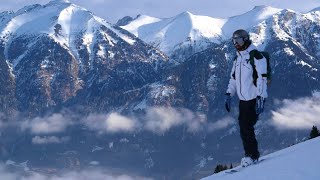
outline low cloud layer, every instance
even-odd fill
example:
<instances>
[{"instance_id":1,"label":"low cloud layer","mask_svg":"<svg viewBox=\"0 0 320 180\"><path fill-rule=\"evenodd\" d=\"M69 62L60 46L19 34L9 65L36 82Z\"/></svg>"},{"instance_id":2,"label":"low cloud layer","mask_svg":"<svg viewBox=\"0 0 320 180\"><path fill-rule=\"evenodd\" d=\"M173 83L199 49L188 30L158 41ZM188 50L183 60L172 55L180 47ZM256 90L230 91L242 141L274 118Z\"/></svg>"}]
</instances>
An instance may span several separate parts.
<instances>
[{"instance_id":1,"label":"low cloud layer","mask_svg":"<svg viewBox=\"0 0 320 180\"><path fill-rule=\"evenodd\" d=\"M123 116L117 113L111 113L107 115L100 114L98 115L92 114L90 115L86 118L84 118L83 123L92 130L96 130L103 133L127 132L129 132L133 131L139 126L137 121L133 119Z\"/></svg>"},{"instance_id":2,"label":"low cloud layer","mask_svg":"<svg viewBox=\"0 0 320 180\"><path fill-rule=\"evenodd\" d=\"M130 117L121 115L117 113L111 113L106 115L102 114L92 114L85 118L82 121L85 126L92 130L96 130L100 133L105 133L130 132L143 130L152 132L158 134L162 134L166 132L172 128L179 126L186 126L189 132L196 132L204 128L202 127L206 122L203 116L196 114L189 110L181 108L177 109L169 107L152 107L147 109L146 108L146 113L144 116L136 117Z\"/></svg>"},{"instance_id":3,"label":"low cloud layer","mask_svg":"<svg viewBox=\"0 0 320 180\"><path fill-rule=\"evenodd\" d=\"M93 169L78 171L72 171L61 174L46 175L31 171L25 172L20 172L16 171L8 170L5 165L0 164L0 179L7 180L15 180L19 179L28 180L93 180L91 179L98 180L152 180L149 178L134 176L132 176L124 174L120 175L112 175L104 170L100 169Z\"/></svg>"},{"instance_id":4,"label":"low cloud layer","mask_svg":"<svg viewBox=\"0 0 320 180\"><path fill-rule=\"evenodd\" d=\"M189 132L193 132L197 131L201 128L201 124L204 123L201 118L202 117L197 116L192 112L190 110L184 109L178 109L163 107L155 107L147 109L146 116L144 117L145 123L144 121L144 126L145 130L151 131L157 133L163 133L174 127L178 126L183 125L187 126Z\"/></svg>"},{"instance_id":5,"label":"low cloud layer","mask_svg":"<svg viewBox=\"0 0 320 180\"><path fill-rule=\"evenodd\" d=\"M74 127L86 129L97 132L99 134L130 133L144 131L151 132L157 134L163 134L173 128L181 126L185 127L188 132L191 133L201 132L205 130L211 132L217 130L222 129L234 124L234 120L230 117L226 117L215 122L210 122L204 114L196 113L184 108L160 107L151 107L146 109L146 113L144 115L136 116L125 116L116 112L112 112L108 114L90 114L84 117L72 112L66 111L49 115L42 117L38 117L31 119L25 119L21 116L11 122L15 122L8 125L1 120L0 121L0 128L5 128L6 126L17 127L24 132L29 132L33 137L32 142L35 144L62 143L67 140L58 136L58 135L66 132L68 128L72 129Z\"/></svg>"},{"instance_id":6,"label":"low cloud layer","mask_svg":"<svg viewBox=\"0 0 320 180\"><path fill-rule=\"evenodd\" d=\"M229 116L225 117L224 118L217 121L213 123L210 123L208 126L208 128L209 132L210 132L226 128L231 125L232 125L236 124L236 120L233 118Z\"/></svg>"},{"instance_id":7,"label":"low cloud layer","mask_svg":"<svg viewBox=\"0 0 320 180\"><path fill-rule=\"evenodd\" d=\"M23 121L25 122L21 123L21 129L24 130L31 130L29 131L33 134L47 134L63 132L68 126L73 124L72 120L67 116L63 114L52 114L51 116L43 117L37 117L31 120Z\"/></svg>"},{"instance_id":8,"label":"low cloud layer","mask_svg":"<svg viewBox=\"0 0 320 180\"><path fill-rule=\"evenodd\" d=\"M272 111L272 121L273 125L280 129L311 129L311 127L315 125L319 127L320 125L320 97L315 94L315 96L314 97L306 98L302 98L295 100L283 100L281 108L276 111Z\"/></svg>"},{"instance_id":9,"label":"low cloud layer","mask_svg":"<svg viewBox=\"0 0 320 180\"><path fill-rule=\"evenodd\" d=\"M35 144L56 144L68 142L70 139L70 137L61 137L61 138L54 136L46 136L42 137L40 136L36 136L32 138L32 143Z\"/></svg>"}]
</instances>

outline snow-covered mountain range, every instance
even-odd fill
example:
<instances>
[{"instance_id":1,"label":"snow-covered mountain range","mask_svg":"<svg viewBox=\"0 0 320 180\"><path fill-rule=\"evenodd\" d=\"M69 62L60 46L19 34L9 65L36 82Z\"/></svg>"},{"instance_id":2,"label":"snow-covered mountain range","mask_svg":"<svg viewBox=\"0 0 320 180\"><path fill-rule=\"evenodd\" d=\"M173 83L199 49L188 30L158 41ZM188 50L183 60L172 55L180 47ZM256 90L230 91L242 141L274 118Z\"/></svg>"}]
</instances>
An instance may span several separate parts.
<instances>
[{"instance_id":1,"label":"snow-covered mountain range","mask_svg":"<svg viewBox=\"0 0 320 180\"><path fill-rule=\"evenodd\" d=\"M1 138L6 140L0 142L1 160L10 160L21 163L28 161L29 167L36 168L45 166L47 171L54 169L74 169L86 166L98 165L119 170L123 169L155 178L178 179L193 179L204 169L212 167L218 162L237 162L242 155L238 134L236 119L237 110L235 102L231 113L227 114L224 109L224 94L234 53L234 49L229 37L235 29L242 28L249 31L254 44L270 53L273 76L265 111L257 125L258 137L262 154L269 153L305 138L306 130L296 131L292 137L292 131L276 131L273 125L274 112L280 113L281 117L286 117L277 109L287 103L283 99L296 100L302 98L314 99L313 95L320 91L320 45L320 10L316 9L304 14L285 9L283 10L265 6L259 6L244 14L226 19L215 18L183 12L175 17L163 19L142 15L120 21L121 27L109 23L83 8L64 0L54 0L45 5L31 5L14 12L1 12L0 17L0 109L5 120L0 122ZM318 107L310 104L310 108Z\"/></svg>"},{"instance_id":2,"label":"snow-covered mountain range","mask_svg":"<svg viewBox=\"0 0 320 180\"><path fill-rule=\"evenodd\" d=\"M218 44L227 40L230 38L235 29L249 29L257 25L282 10L266 6L257 6L252 10L241 15L224 19L214 18L206 16L195 15L187 11L177 15L177 16L171 18L161 19L144 15L142 15L128 23L128 24L121 27L127 30L143 40L153 45L174 58L182 59L187 57L176 57L181 54L181 49L186 49L186 51L192 51L187 54L187 56L193 55L192 54L203 50L207 48L213 43Z\"/></svg>"}]
</instances>

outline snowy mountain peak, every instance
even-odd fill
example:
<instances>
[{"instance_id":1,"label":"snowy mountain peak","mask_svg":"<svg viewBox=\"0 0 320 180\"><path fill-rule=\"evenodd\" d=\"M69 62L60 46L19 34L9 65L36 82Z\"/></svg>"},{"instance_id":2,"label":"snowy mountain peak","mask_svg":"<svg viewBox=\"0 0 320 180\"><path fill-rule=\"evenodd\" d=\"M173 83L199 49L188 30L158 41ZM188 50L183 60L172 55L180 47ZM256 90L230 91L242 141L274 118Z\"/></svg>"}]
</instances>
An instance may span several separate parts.
<instances>
[{"instance_id":1,"label":"snowy mountain peak","mask_svg":"<svg viewBox=\"0 0 320 180\"><path fill-rule=\"evenodd\" d=\"M286 12L293 13L299 13L300 15L300 13L295 11L291 9L284 9L279 12L284 13L288 13Z\"/></svg>"},{"instance_id":2,"label":"snowy mountain peak","mask_svg":"<svg viewBox=\"0 0 320 180\"><path fill-rule=\"evenodd\" d=\"M170 55L177 49L191 45L191 43L197 43L197 51L203 50L209 44L216 41L222 35L221 28L225 22L225 19L221 19L213 18L207 16L193 15L190 11L185 11L175 16L170 18L162 19L155 18L148 16L141 16L133 21L127 25L122 27L123 28L129 31L145 41L152 44L160 49L164 52Z\"/></svg>"},{"instance_id":3,"label":"snowy mountain peak","mask_svg":"<svg viewBox=\"0 0 320 180\"><path fill-rule=\"evenodd\" d=\"M249 19L253 19L253 21L260 21L264 20L277 13L281 11L282 9L275 8L268 6L255 6L252 10L245 13L241 15L233 17L235 18L239 17Z\"/></svg>"},{"instance_id":4,"label":"snowy mountain peak","mask_svg":"<svg viewBox=\"0 0 320 180\"><path fill-rule=\"evenodd\" d=\"M71 5L72 3L70 1L66 0L52 0L45 5L43 6L56 6L67 5Z\"/></svg>"},{"instance_id":5,"label":"snowy mountain peak","mask_svg":"<svg viewBox=\"0 0 320 180\"><path fill-rule=\"evenodd\" d=\"M275 8L270 6L264 5L259 5L261 6L256 6L250 11L255 11L259 13L260 11L260 13L266 11L270 11L270 14L274 14L273 13L281 11L283 9Z\"/></svg>"},{"instance_id":6,"label":"snowy mountain peak","mask_svg":"<svg viewBox=\"0 0 320 180\"><path fill-rule=\"evenodd\" d=\"M185 11L179 14L174 17L170 18L171 20L170 24L171 23L176 23L180 22L185 24L189 24L191 29L193 25L194 16L196 15L194 15L190 12L189 11Z\"/></svg>"},{"instance_id":7,"label":"snowy mountain peak","mask_svg":"<svg viewBox=\"0 0 320 180\"><path fill-rule=\"evenodd\" d=\"M71 3L65 0L54 0L43 6L38 4L25 7L10 15L11 16L6 16L6 21L2 21L0 25L0 36L5 38L1 39L5 45L5 49L4 51L6 59L11 59L9 52L11 47L12 41L18 37L25 38L32 38L36 36L46 36L63 46L64 48L69 50L74 57L78 57L78 53L77 50L80 45L84 45L91 54L93 48L92 44L94 44L98 41L105 40L112 46L120 41L132 45L136 42L134 36L110 24L103 19L96 16L86 9ZM23 56L14 60L10 60L13 64L13 68L18 64ZM105 57L106 52L102 51L98 54Z\"/></svg>"},{"instance_id":8,"label":"snowy mountain peak","mask_svg":"<svg viewBox=\"0 0 320 180\"><path fill-rule=\"evenodd\" d=\"M52 1L47 4L43 6L37 4L35 5L27 6L19 10L14 14L12 19L7 23L5 28L2 30L2 34L14 34L18 36L24 34L54 34L54 27L57 23L65 25L62 30L66 31L70 31L70 26L80 26L81 18L78 16L88 16L88 12L81 8L76 6L69 3L64 3L67 1ZM78 22L70 23L71 18L74 20L79 21L79 25Z\"/></svg>"},{"instance_id":9,"label":"snowy mountain peak","mask_svg":"<svg viewBox=\"0 0 320 180\"><path fill-rule=\"evenodd\" d=\"M229 18L227 23L223 26L223 31L225 36L230 37L231 37L232 33L237 29L248 29L253 27L257 25L263 21L271 17L275 14L283 10L281 9L275 8L268 6L257 6L252 9L252 10L240 15L231 17Z\"/></svg>"},{"instance_id":10,"label":"snowy mountain peak","mask_svg":"<svg viewBox=\"0 0 320 180\"><path fill-rule=\"evenodd\" d=\"M68 0L53 0L48 3L70 3L70 1Z\"/></svg>"},{"instance_id":11,"label":"snowy mountain peak","mask_svg":"<svg viewBox=\"0 0 320 180\"><path fill-rule=\"evenodd\" d=\"M185 11L181 13L176 16L177 17L190 17L194 15L192 13L188 11Z\"/></svg>"},{"instance_id":12,"label":"snowy mountain peak","mask_svg":"<svg viewBox=\"0 0 320 180\"><path fill-rule=\"evenodd\" d=\"M251 10L255 10L260 11L266 9L275 9L273 7L265 5L259 5L257 6L253 6L255 7Z\"/></svg>"},{"instance_id":13,"label":"snowy mountain peak","mask_svg":"<svg viewBox=\"0 0 320 180\"><path fill-rule=\"evenodd\" d=\"M271 6L263 5L257 5L256 7L255 5L253 9L261 9L266 8Z\"/></svg>"},{"instance_id":14,"label":"snowy mountain peak","mask_svg":"<svg viewBox=\"0 0 320 180\"><path fill-rule=\"evenodd\" d=\"M315 8L308 12L313 12L320 11L320 7L316 7L318 8Z\"/></svg>"},{"instance_id":15,"label":"snowy mountain peak","mask_svg":"<svg viewBox=\"0 0 320 180\"><path fill-rule=\"evenodd\" d=\"M128 24L133 20L135 19L129 16L126 16L124 17L123 18L118 20L116 24L118 26L124 26Z\"/></svg>"},{"instance_id":16,"label":"snowy mountain peak","mask_svg":"<svg viewBox=\"0 0 320 180\"><path fill-rule=\"evenodd\" d=\"M13 13L12 17L7 24L1 24L5 28L0 29L0 33L5 36L9 34L13 35L14 34L18 36L24 34L47 34L51 35L56 34L61 34L60 42L62 39L73 39L69 37L74 35L74 34L82 32L91 33L96 30L102 25L111 28L111 24L100 18L95 16L89 11L83 8L71 3L67 0L54 0L43 6L39 5L39 4L27 6L19 10L15 13ZM58 23L61 27L58 32L56 26Z\"/></svg>"},{"instance_id":17,"label":"snowy mountain peak","mask_svg":"<svg viewBox=\"0 0 320 180\"><path fill-rule=\"evenodd\" d=\"M151 24L157 22L161 20L161 19L145 15L138 15L137 17L128 24L124 26L120 26L124 29L125 29L133 34L138 37L139 37L139 28L145 25Z\"/></svg>"}]
</instances>

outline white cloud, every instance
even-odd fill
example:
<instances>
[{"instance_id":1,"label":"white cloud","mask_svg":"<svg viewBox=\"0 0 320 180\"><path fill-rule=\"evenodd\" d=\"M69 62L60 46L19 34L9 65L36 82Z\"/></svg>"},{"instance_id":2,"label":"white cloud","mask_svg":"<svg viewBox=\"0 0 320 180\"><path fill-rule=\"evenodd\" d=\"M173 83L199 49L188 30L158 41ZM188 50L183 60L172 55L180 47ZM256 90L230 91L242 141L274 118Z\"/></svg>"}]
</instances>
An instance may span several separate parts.
<instances>
[{"instance_id":1,"label":"white cloud","mask_svg":"<svg viewBox=\"0 0 320 180\"><path fill-rule=\"evenodd\" d=\"M10 180L14 180L18 179L16 174L11 173L5 170L4 166L0 164L0 179Z\"/></svg>"},{"instance_id":2,"label":"white cloud","mask_svg":"<svg viewBox=\"0 0 320 180\"><path fill-rule=\"evenodd\" d=\"M130 133L141 130L150 131L157 134L162 134L166 132L172 128L180 126L185 126L188 132L193 133L198 132L205 129L209 129L209 131L212 131L225 128L230 125L234 123L234 120L230 117L222 119L217 122L208 124L206 120L206 116L202 114L195 113L187 109L182 108L162 107L150 107L146 109L146 114L142 116L136 117L129 117L118 114L120 113L113 112L109 114L91 114L83 119L81 122L83 124L91 130L96 131L99 133L112 133L125 132Z\"/></svg>"},{"instance_id":3,"label":"white cloud","mask_svg":"<svg viewBox=\"0 0 320 180\"><path fill-rule=\"evenodd\" d=\"M138 127L138 122L133 119L123 116L117 113L111 113L107 115L99 114L101 115L92 114L88 116L88 117L84 119L84 124L88 127L93 130L97 130L103 133L107 133L126 132L130 132L134 130Z\"/></svg>"},{"instance_id":4,"label":"white cloud","mask_svg":"<svg viewBox=\"0 0 320 180\"><path fill-rule=\"evenodd\" d=\"M183 123L182 120L182 115L174 109L172 108L157 107L159 108L152 108L148 109L146 115L145 120L146 118L145 127L146 129L154 132L158 131L162 132L166 131L172 127L173 126L177 126Z\"/></svg>"},{"instance_id":5,"label":"white cloud","mask_svg":"<svg viewBox=\"0 0 320 180\"><path fill-rule=\"evenodd\" d=\"M11 124L19 128L24 131L28 131L32 134L39 135L44 135L55 134L65 132L68 127L76 125L80 125L86 127L91 130L102 134L105 133L114 133L123 132L130 133L140 131L150 131L157 134L162 134L175 127L182 126L186 127L187 131L191 133L195 133L200 131L207 130L212 131L225 128L233 123L230 117L222 119L214 123L208 123L205 114L195 113L187 109L182 108L162 107L151 107L146 109L146 114L141 116L131 117L121 115L117 112L113 112L108 114L90 114L84 117L81 117L75 113L68 111L64 111L60 113L56 113L45 117L37 117L30 120L14 121ZM64 139L60 139L55 136L36 136L32 139L34 144L49 143L60 143L64 142Z\"/></svg>"},{"instance_id":6,"label":"white cloud","mask_svg":"<svg viewBox=\"0 0 320 180\"><path fill-rule=\"evenodd\" d=\"M101 171L97 170L83 170L85 171L77 172L70 172L65 174L61 177L57 177L57 176L49 178L52 180L77 180L81 179L88 180L92 179L99 180L107 180L105 179L112 180L138 180L138 178L133 177L126 175L113 176L105 173ZM146 180L146 178L143 178L141 177L142 180L144 179Z\"/></svg>"},{"instance_id":7,"label":"white cloud","mask_svg":"<svg viewBox=\"0 0 320 180\"><path fill-rule=\"evenodd\" d=\"M52 114L51 116L45 117L37 117L31 120L27 120L21 123L21 129L24 130L29 130L34 134L46 134L63 132L69 125L72 125L72 120L65 115L61 114Z\"/></svg>"},{"instance_id":8,"label":"white cloud","mask_svg":"<svg viewBox=\"0 0 320 180\"><path fill-rule=\"evenodd\" d=\"M216 130L223 129L227 127L236 123L236 120L233 118L229 116L225 117L224 118L213 123L208 124L208 131L211 132Z\"/></svg>"},{"instance_id":9,"label":"white cloud","mask_svg":"<svg viewBox=\"0 0 320 180\"><path fill-rule=\"evenodd\" d=\"M320 98L320 91L314 91L313 93L313 97L318 98Z\"/></svg>"},{"instance_id":10,"label":"white cloud","mask_svg":"<svg viewBox=\"0 0 320 180\"><path fill-rule=\"evenodd\" d=\"M120 175L110 175L113 173L108 173L108 171L107 170L97 169L90 169L79 171L72 171L61 174L54 174L52 175L42 174L35 172L29 171L28 173L18 172L14 172L11 170L9 171L4 165L0 164L0 179L9 180L23 179L24 180L93 180L91 179L98 180L152 180L149 178L142 177L136 176L132 176L124 174Z\"/></svg>"},{"instance_id":11,"label":"white cloud","mask_svg":"<svg viewBox=\"0 0 320 180\"><path fill-rule=\"evenodd\" d=\"M92 161L88 164L95 166L97 166L101 163L97 161L96 161Z\"/></svg>"},{"instance_id":12,"label":"white cloud","mask_svg":"<svg viewBox=\"0 0 320 180\"><path fill-rule=\"evenodd\" d=\"M147 110L145 118L145 121L144 128L155 133L163 133L169 130L170 128L175 127L181 125L187 125L189 131L193 132L199 130L204 122L201 116L197 116L192 112L190 110L184 109L176 109L168 107L153 107L148 109Z\"/></svg>"},{"instance_id":13,"label":"white cloud","mask_svg":"<svg viewBox=\"0 0 320 180\"><path fill-rule=\"evenodd\" d=\"M112 131L110 132L123 131L130 131L134 130L135 126L136 126L135 121L131 119L116 113L111 113L108 118L107 118L105 123L107 130Z\"/></svg>"},{"instance_id":14,"label":"white cloud","mask_svg":"<svg viewBox=\"0 0 320 180\"><path fill-rule=\"evenodd\" d=\"M273 125L280 129L311 129L312 125L320 126L320 97L315 96L313 97L306 98L302 98L295 100L283 100L282 105L282 107L276 111L272 111L272 121Z\"/></svg>"},{"instance_id":15,"label":"white cloud","mask_svg":"<svg viewBox=\"0 0 320 180\"><path fill-rule=\"evenodd\" d=\"M49 144L56 143L54 144L62 143L66 142L70 140L70 137L64 137L60 138L55 136L46 136L42 137L38 136L36 136L32 138L32 143L35 144Z\"/></svg>"}]
</instances>

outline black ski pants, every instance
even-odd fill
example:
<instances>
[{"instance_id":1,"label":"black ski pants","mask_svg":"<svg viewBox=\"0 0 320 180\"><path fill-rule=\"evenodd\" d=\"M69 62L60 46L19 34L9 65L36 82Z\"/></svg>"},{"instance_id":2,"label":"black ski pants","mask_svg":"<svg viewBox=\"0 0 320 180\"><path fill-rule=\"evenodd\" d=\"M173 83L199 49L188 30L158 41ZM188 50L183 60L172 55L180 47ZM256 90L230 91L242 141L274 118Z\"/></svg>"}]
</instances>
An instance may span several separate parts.
<instances>
[{"instance_id":1,"label":"black ski pants","mask_svg":"<svg viewBox=\"0 0 320 180\"><path fill-rule=\"evenodd\" d=\"M240 129L240 133L245 153L245 156L249 156L253 159L258 159L260 155L258 149L258 144L255 136L254 127L258 119L258 115L256 113L255 109L256 103L256 99L252 99L254 100L244 101L240 100L239 107L239 117L238 117Z\"/></svg>"}]
</instances>

